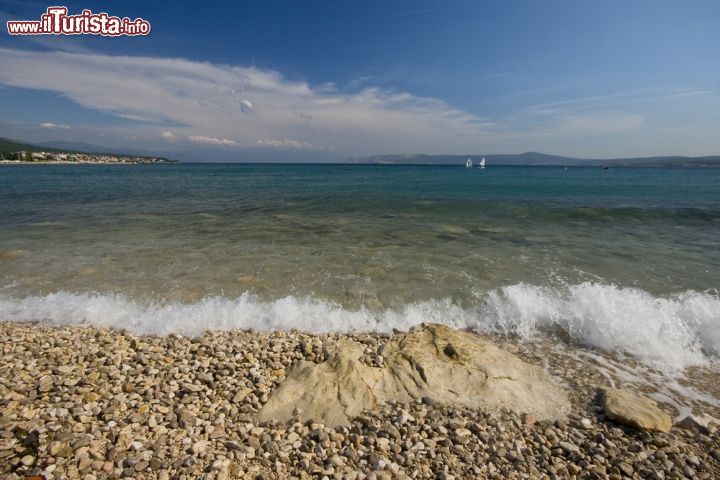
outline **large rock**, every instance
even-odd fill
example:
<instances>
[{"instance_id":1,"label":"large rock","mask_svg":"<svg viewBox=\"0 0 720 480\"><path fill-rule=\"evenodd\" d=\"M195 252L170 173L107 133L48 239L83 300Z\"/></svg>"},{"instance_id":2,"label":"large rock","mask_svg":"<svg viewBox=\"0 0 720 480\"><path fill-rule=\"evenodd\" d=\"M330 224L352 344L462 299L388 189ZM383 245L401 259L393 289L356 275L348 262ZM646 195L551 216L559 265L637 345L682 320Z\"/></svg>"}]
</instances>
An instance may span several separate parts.
<instances>
[{"instance_id":1,"label":"large rock","mask_svg":"<svg viewBox=\"0 0 720 480\"><path fill-rule=\"evenodd\" d=\"M390 400L407 401L427 396L440 403L495 409L503 406L519 413L529 413L541 419L563 418L569 410L569 402L564 390L552 383L542 369L525 363L517 357L468 332L457 331L442 325L424 324L389 341L382 350L386 365L382 368L370 367L360 361L364 345L347 340L339 342L326 361L320 364L301 361L288 371L286 379L273 393L259 414L259 421L277 420L283 422L290 421L296 408L301 420L316 419L332 426L346 424L364 409L371 409L383 402Z\"/></svg>"},{"instance_id":2,"label":"large rock","mask_svg":"<svg viewBox=\"0 0 720 480\"><path fill-rule=\"evenodd\" d=\"M326 425L342 425L365 409L375 407L380 400L372 389L381 374L380 369L367 366L359 360L364 348L362 344L344 339L337 344L334 352L330 354L325 362L317 364L303 360L293 366L280 386L273 391L270 398L261 411L259 417L261 421L275 420L285 422L291 419L295 410L299 411L302 419L322 419Z\"/></svg>"},{"instance_id":3,"label":"large rock","mask_svg":"<svg viewBox=\"0 0 720 480\"><path fill-rule=\"evenodd\" d=\"M603 390L603 406L606 416L611 420L634 428L653 431L658 431L665 432L669 431L672 425L672 418L665 412L659 408L656 402L646 396L640 395L626 389L607 388Z\"/></svg>"}]
</instances>

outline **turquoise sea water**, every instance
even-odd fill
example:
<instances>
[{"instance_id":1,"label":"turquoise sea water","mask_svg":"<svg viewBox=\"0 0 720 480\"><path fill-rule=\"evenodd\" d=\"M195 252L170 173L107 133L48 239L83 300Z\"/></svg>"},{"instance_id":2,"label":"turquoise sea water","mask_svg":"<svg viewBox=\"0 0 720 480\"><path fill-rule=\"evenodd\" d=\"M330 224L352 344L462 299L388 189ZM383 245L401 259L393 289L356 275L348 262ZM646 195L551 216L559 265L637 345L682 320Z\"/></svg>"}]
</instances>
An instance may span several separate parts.
<instances>
[{"instance_id":1,"label":"turquoise sea water","mask_svg":"<svg viewBox=\"0 0 720 480\"><path fill-rule=\"evenodd\" d=\"M105 323L128 321L147 331L242 326L258 328L385 329L425 319L442 319L469 327L504 329L521 333L556 324L594 344L619 340L603 337L609 321L618 328L632 320L639 332L657 323L657 336L680 324L672 338L692 345L698 355L716 355L720 344L699 333L720 325L720 169L503 167L470 170L457 166L263 165L180 164L151 166L0 166L0 315L9 318L92 323L124 311L125 316Z\"/></svg>"}]
</instances>

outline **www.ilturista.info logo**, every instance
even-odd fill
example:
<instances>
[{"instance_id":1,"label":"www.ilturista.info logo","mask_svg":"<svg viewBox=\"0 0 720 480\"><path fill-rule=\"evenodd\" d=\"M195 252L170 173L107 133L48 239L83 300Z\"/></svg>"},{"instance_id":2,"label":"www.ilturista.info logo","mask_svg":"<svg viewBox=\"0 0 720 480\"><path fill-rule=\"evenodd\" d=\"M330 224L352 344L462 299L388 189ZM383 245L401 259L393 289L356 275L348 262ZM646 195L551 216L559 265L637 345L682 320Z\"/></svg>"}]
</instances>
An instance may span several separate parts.
<instances>
[{"instance_id":1,"label":"www.ilturista.info logo","mask_svg":"<svg viewBox=\"0 0 720 480\"><path fill-rule=\"evenodd\" d=\"M126 36L148 35L151 29L149 22L141 18L133 19L111 16L104 12L96 14L85 8L80 15L68 15L68 7L60 6L47 7L46 13L42 15L40 21L6 21L9 35L74 35L85 34L109 36Z\"/></svg>"}]
</instances>

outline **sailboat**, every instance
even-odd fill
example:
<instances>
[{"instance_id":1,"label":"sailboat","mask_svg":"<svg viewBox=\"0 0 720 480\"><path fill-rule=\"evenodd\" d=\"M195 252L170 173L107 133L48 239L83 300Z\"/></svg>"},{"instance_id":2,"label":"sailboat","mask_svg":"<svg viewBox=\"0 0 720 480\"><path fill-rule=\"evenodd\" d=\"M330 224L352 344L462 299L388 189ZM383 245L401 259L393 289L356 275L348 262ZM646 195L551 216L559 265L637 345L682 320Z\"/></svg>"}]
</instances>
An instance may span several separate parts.
<instances>
[{"instance_id":1,"label":"sailboat","mask_svg":"<svg viewBox=\"0 0 720 480\"><path fill-rule=\"evenodd\" d=\"M479 164L479 168L484 169L485 167L485 157L483 157L480 162Z\"/></svg>"},{"instance_id":2,"label":"sailboat","mask_svg":"<svg viewBox=\"0 0 720 480\"><path fill-rule=\"evenodd\" d=\"M468 158L466 162L466 168L473 168L473 166L472 159Z\"/></svg>"}]
</instances>

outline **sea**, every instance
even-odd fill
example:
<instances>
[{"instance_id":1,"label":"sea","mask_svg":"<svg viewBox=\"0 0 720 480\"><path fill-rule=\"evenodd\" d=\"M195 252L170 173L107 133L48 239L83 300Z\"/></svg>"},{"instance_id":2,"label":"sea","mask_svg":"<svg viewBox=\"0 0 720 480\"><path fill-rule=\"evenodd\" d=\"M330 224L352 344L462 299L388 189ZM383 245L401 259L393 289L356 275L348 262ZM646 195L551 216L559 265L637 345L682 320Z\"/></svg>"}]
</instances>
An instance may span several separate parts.
<instances>
[{"instance_id":1,"label":"sea","mask_svg":"<svg viewBox=\"0 0 720 480\"><path fill-rule=\"evenodd\" d=\"M322 332L355 332L405 330L419 322L439 322L459 328L527 339L553 337L578 348L604 352L619 352L660 370L675 371L716 362L720 351L720 169L490 166L484 169L447 166L278 164L176 164L164 165L0 165L0 320L59 325L89 325L119 328L142 334L199 335L208 330L247 329Z\"/></svg>"}]
</instances>

